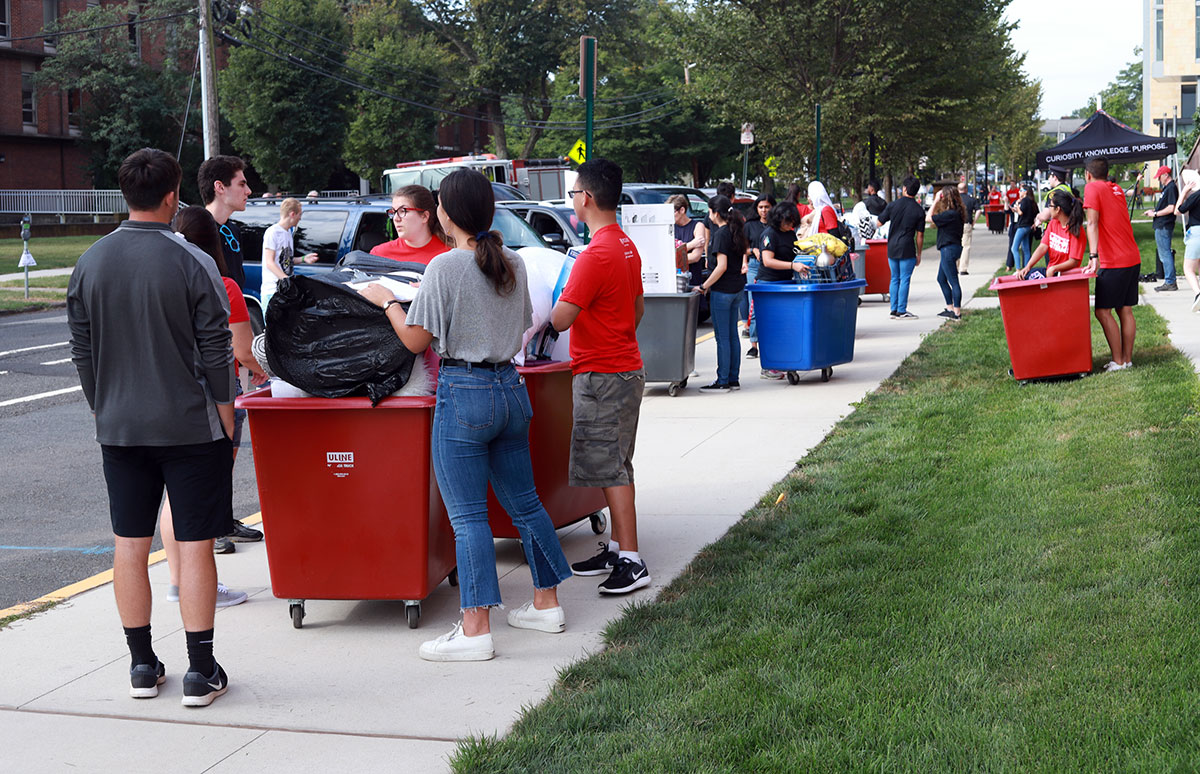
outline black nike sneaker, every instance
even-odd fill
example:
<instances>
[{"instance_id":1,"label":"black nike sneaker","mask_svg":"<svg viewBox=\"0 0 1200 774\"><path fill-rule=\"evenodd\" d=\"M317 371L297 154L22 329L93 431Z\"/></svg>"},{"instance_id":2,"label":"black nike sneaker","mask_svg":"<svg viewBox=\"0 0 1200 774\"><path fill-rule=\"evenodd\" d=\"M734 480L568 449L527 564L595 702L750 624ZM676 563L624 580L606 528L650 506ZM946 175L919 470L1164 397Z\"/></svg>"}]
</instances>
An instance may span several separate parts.
<instances>
[{"instance_id":1,"label":"black nike sneaker","mask_svg":"<svg viewBox=\"0 0 1200 774\"><path fill-rule=\"evenodd\" d=\"M571 569L575 575L586 576L591 576L609 573L617 562L618 556L617 552L610 550L608 542L600 542L600 552L593 557L572 564Z\"/></svg>"},{"instance_id":2,"label":"black nike sneaker","mask_svg":"<svg viewBox=\"0 0 1200 774\"><path fill-rule=\"evenodd\" d=\"M599 585L598 589L601 594L624 594L649 585L652 581L644 561L635 561L625 558L619 558L616 562L610 577Z\"/></svg>"},{"instance_id":3,"label":"black nike sneaker","mask_svg":"<svg viewBox=\"0 0 1200 774\"><path fill-rule=\"evenodd\" d=\"M214 674L207 677L198 672L192 671L187 672L183 679L183 691L182 705L188 707L208 706L219 696L225 693L228 687L228 680L225 672L218 663Z\"/></svg>"}]
</instances>

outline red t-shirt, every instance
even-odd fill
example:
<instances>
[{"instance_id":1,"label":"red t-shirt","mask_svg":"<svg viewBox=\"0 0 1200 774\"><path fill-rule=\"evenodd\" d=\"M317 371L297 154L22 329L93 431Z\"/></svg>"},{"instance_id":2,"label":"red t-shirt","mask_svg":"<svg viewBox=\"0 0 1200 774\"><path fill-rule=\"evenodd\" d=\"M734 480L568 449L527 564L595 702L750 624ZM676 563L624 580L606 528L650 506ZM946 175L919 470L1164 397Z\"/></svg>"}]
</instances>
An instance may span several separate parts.
<instances>
[{"instance_id":1,"label":"red t-shirt","mask_svg":"<svg viewBox=\"0 0 1200 774\"><path fill-rule=\"evenodd\" d=\"M990 204L996 205L1001 204L1002 196L1001 192L997 189L992 189L989 193L988 199Z\"/></svg>"},{"instance_id":2,"label":"red t-shirt","mask_svg":"<svg viewBox=\"0 0 1200 774\"><path fill-rule=\"evenodd\" d=\"M798 212L799 218L803 218L812 211L812 207L808 204L804 203L797 203L796 207Z\"/></svg>"},{"instance_id":3,"label":"red t-shirt","mask_svg":"<svg viewBox=\"0 0 1200 774\"><path fill-rule=\"evenodd\" d=\"M570 349L573 373L615 373L635 371L643 367L636 336L635 300L643 294L640 256L633 243L615 223L596 230L589 245L576 259L560 299L580 307L580 312L571 328Z\"/></svg>"},{"instance_id":4,"label":"red t-shirt","mask_svg":"<svg viewBox=\"0 0 1200 774\"><path fill-rule=\"evenodd\" d=\"M1084 208L1097 211L1099 215L1097 243L1092 249L1098 254L1099 267L1103 269L1135 266L1141 263L1140 251L1133 236L1124 192L1119 185L1111 181L1092 180L1084 188Z\"/></svg>"},{"instance_id":5,"label":"red t-shirt","mask_svg":"<svg viewBox=\"0 0 1200 774\"><path fill-rule=\"evenodd\" d=\"M1010 206L1016 203L1021 198L1021 192L1019 188L1016 187L1012 187L1007 190L1005 194L1007 201Z\"/></svg>"},{"instance_id":6,"label":"red t-shirt","mask_svg":"<svg viewBox=\"0 0 1200 774\"><path fill-rule=\"evenodd\" d=\"M374 255L400 261L408 261L428 265L434 257L446 252L450 249L435 236L427 244L419 248L412 247L402 238L379 244L369 252Z\"/></svg>"},{"instance_id":7,"label":"red t-shirt","mask_svg":"<svg viewBox=\"0 0 1200 774\"><path fill-rule=\"evenodd\" d=\"M837 227L838 223L836 214L832 207L823 207L821 213L820 222L818 228L818 233L827 233Z\"/></svg>"},{"instance_id":8,"label":"red t-shirt","mask_svg":"<svg viewBox=\"0 0 1200 774\"><path fill-rule=\"evenodd\" d=\"M1082 262L1087 242L1086 229L1081 226L1079 236L1072 236L1067 228L1060 223L1056 218L1051 218L1040 243L1047 247L1047 268L1073 259Z\"/></svg>"},{"instance_id":9,"label":"red t-shirt","mask_svg":"<svg viewBox=\"0 0 1200 774\"><path fill-rule=\"evenodd\" d=\"M224 284L230 303L230 311L229 324L249 321L248 309L243 294L235 280L228 277L222 277Z\"/></svg>"}]
</instances>

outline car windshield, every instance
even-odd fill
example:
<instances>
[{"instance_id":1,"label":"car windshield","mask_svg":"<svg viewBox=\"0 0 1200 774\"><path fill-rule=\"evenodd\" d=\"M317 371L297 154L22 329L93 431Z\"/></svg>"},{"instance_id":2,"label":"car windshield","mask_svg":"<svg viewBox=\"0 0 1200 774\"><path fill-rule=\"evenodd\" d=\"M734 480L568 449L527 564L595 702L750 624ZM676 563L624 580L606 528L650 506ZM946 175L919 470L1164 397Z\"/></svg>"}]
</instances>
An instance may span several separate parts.
<instances>
[{"instance_id":1,"label":"car windshield","mask_svg":"<svg viewBox=\"0 0 1200 774\"><path fill-rule=\"evenodd\" d=\"M503 208L496 208L491 229L501 233L505 246L514 250L525 247L548 247L547 243L539 236L527 222L511 211Z\"/></svg>"}]
</instances>

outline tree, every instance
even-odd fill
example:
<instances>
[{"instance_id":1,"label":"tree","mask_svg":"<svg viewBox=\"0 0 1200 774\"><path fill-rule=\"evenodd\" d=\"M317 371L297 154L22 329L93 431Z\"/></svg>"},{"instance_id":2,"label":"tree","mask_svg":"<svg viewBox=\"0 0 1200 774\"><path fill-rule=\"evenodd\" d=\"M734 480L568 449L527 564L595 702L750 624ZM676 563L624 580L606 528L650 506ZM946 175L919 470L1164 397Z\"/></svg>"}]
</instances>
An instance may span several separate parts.
<instances>
[{"instance_id":1,"label":"tree","mask_svg":"<svg viewBox=\"0 0 1200 774\"><path fill-rule=\"evenodd\" d=\"M469 84L478 92L486 106L496 152L501 157L510 157L504 104L507 95L515 95L522 122L531 125L519 157L527 158L545 131L537 125L547 121L553 112L552 77L577 50L578 37L589 30L605 30L605 36L619 41L630 18L633 0L414 0L428 27L447 43L465 60Z\"/></svg>"},{"instance_id":2,"label":"tree","mask_svg":"<svg viewBox=\"0 0 1200 774\"><path fill-rule=\"evenodd\" d=\"M407 0L374 0L353 15L354 49L365 53L352 59L354 67L364 72L381 91L399 95L437 94L448 103L454 102L454 94L447 94L440 75L459 70L460 61L436 42L433 34L420 32L419 14ZM433 154L437 125L443 116L436 112L406 104L369 92L358 91L350 109L350 121L343 154L346 165L365 179L378 180L383 169L401 160L426 158Z\"/></svg>"},{"instance_id":3,"label":"tree","mask_svg":"<svg viewBox=\"0 0 1200 774\"><path fill-rule=\"evenodd\" d=\"M295 192L323 186L338 166L348 123L349 87L286 59L290 55L314 68L337 75L342 73L350 34L345 15L335 0L263 0L250 28L250 45L233 48L226 68L219 75L221 107L232 124L234 146L249 159L266 183Z\"/></svg>"},{"instance_id":4,"label":"tree","mask_svg":"<svg viewBox=\"0 0 1200 774\"><path fill-rule=\"evenodd\" d=\"M37 75L37 85L54 89L79 89L84 95L81 113L81 136L88 153L93 185L99 188L117 188L117 168L130 153L144 147L156 147L174 153L183 139L182 161L186 179L194 180L202 153L196 139L197 116L191 114L185 127L184 120L197 36L194 17L190 15L136 27L143 44L163 53L161 68L152 67L130 51L129 28L124 26L88 34L62 36L56 40L57 55L45 59ZM99 6L64 14L58 28L77 29L124 23L134 16L148 18L195 8L189 0L154 0L140 4Z\"/></svg>"}]
</instances>

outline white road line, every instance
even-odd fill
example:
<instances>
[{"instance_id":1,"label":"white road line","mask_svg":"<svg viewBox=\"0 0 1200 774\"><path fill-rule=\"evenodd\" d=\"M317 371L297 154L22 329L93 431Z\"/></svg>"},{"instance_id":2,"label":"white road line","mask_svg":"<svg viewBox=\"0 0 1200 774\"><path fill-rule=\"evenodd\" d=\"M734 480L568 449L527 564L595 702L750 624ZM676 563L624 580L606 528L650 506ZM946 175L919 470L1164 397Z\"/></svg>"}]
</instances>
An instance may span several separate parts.
<instances>
[{"instance_id":1,"label":"white road line","mask_svg":"<svg viewBox=\"0 0 1200 774\"><path fill-rule=\"evenodd\" d=\"M71 343L68 341L58 343L41 345L5 351L0 351L0 356L4 356L14 354L26 352L53 348L62 347Z\"/></svg>"},{"instance_id":2,"label":"white road line","mask_svg":"<svg viewBox=\"0 0 1200 774\"><path fill-rule=\"evenodd\" d=\"M0 407L4 407L12 405L70 393L83 390L81 386L74 387L47 392L4 401L0 401Z\"/></svg>"},{"instance_id":3,"label":"white road line","mask_svg":"<svg viewBox=\"0 0 1200 774\"><path fill-rule=\"evenodd\" d=\"M63 359L48 361L39 364L43 366L48 366L62 364L70 362L73 359L68 357Z\"/></svg>"}]
</instances>

